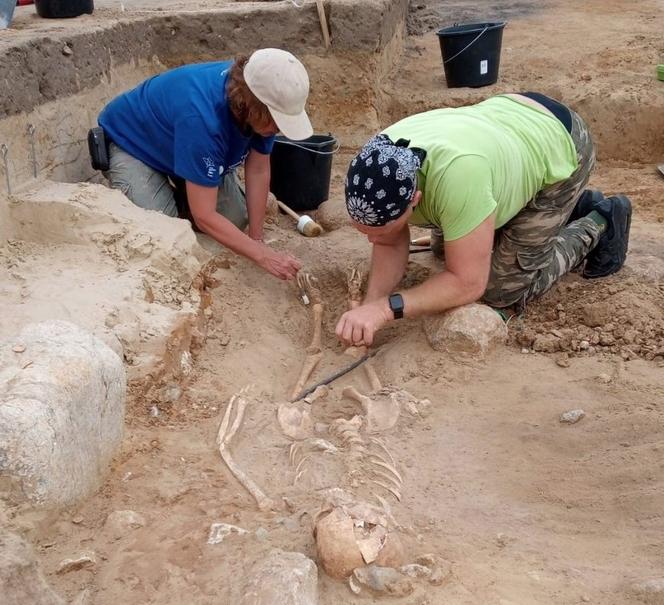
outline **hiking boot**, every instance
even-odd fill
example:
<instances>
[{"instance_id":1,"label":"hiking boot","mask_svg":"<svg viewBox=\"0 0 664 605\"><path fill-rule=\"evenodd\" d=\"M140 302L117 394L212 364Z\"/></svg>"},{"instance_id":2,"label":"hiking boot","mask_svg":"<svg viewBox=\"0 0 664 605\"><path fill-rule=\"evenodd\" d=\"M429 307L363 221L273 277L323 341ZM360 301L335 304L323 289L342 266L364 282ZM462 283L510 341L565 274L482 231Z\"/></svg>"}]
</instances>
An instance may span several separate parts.
<instances>
[{"instance_id":1,"label":"hiking boot","mask_svg":"<svg viewBox=\"0 0 664 605\"><path fill-rule=\"evenodd\" d=\"M593 210L595 209L595 205L605 199L603 194L600 190L586 189L581 193L573 210L567 222L567 224L586 216Z\"/></svg>"},{"instance_id":2,"label":"hiking boot","mask_svg":"<svg viewBox=\"0 0 664 605\"><path fill-rule=\"evenodd\" d=\"M587 255L583 273L584 278L595 278L607 276L617 271L623 266L627 253L632 210L630 201L625 195L614 195L592 204L588 211L594 210L603 216L608 222L607 228L601 236L597 246Z\"/></svg>"}]
</instances>

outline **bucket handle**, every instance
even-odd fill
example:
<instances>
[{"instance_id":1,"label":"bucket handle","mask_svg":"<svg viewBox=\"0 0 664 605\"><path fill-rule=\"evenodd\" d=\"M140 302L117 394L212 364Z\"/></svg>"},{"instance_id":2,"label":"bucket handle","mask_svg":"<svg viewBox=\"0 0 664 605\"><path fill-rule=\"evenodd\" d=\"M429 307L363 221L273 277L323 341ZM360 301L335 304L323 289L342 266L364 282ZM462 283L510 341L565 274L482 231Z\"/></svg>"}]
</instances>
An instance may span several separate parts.
<instances>
[{"instance_id":1,"label":"bucket handle","mask_svg":"<svg viewBox=\"0 0 664 605\"><path fill-rule=\"evenodd\" d=\"M334 143L336 147L330 151L319 151L299 144L290 140L279 140L278 143L292 146L315 154L324 155L333 155L339 151L340 147L339 141L335 138Z\"/></svg>"},{"instance_id":2,"label":"bucket handle","mask_svg":"<svg viewBox=\"0 0 664 605\"><path fill-rule=\"evenodd\" d=\"M486 25L484 29L465 47L450 58L444 60L444 64L448 63L463 53L475 43L488 29L490 25Z\"/></svg>"}]
</instances>

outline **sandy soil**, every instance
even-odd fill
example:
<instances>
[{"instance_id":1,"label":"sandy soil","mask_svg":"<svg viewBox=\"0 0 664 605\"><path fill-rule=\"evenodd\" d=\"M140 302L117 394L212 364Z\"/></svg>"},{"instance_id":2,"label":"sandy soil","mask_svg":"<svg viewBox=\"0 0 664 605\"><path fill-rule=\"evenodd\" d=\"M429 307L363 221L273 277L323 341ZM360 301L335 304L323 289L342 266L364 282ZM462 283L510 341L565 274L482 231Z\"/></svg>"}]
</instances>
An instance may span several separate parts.
<instances>
[{"instance_id":1,"label":"sandy soil","mask_svg":"<svg viewBox=\"0 0 664 605\"><path fill-rule=\"evenodd\" d=\"M404 478L402 502L383 492L401 526L407 561L429 552L446 560L450 573L440 587L418 582L414 593L395 604L623 604L640 602L631 584L664 574L664 498L664 316L663 183L653 170L664 129L646 128L660 122L664 96L654 76L654 64L663 50L654 2L535 3L500 3L495 10L512 21L506 33L502 77L497 87L472 91L444 89L434 29L440 18L450 22L478 16L468 2L450 4L428 0L411 17L406 51L376 101L376 118L383 125L409 111L478 99L497 90L538 89L567 99L597 127L601 162L592 183L609 193L620 190L633 197L635 210L631 255L623 273L594 283L572 274L510 325L510 344L482 363L442 357L431 350L418 322L406 321L381 333L375 365L382 380L432 402L430 413L419 418L402 414L396 427L382 437ZM347 452L313 458L310 476L296 486L288 454L290 442L279 430L275 413L295 381L310 336L308 313L291 285L274 281L242 259L224 253L217 260L207 341L197 355L192 374L182 378L170 402L137 395L130 402L126 442L108 480L97 495L56 517L15 516L35 544L51 584L66 597L100 605L120 603L238 603L247 567L274 546L316 556L311 524L326 487L344 484ZM318 379L348 361L333 334L334 321L347 304L344 273L352 265L366 266L369 246L346 225L312 241L295 235L286 217L267 231L277 247L293 250L320 280L325 301L324 340L326 355L315 375ZM231 394L251 383L251 403L233 451L240 465L275 499L288 499L279 513L262 513L223 465L214 443L221 416ZM339 209L343 173L353 145L373 133L345 125L347 109L341 103L328 120L346 144L335 162L331 204ZM368 390L364 375L358 370L336 383L329 397L311 406L316 422L357 414L357 406L340 396L346 384ZM322 605L378 602L378 597L358 596L320 572ZM109 513L127 508L143 514L146 524L116 539L104 522ZM85 550L97 552L97 566L63 575L55 574L59 561ZM228 522L249 530L215 545L206 544L211 523ZM441 266L420 253L409 266L407 283L418 282ZM581 407L587 415L576 425L560 424L559 414ZM371 490L361 478L357 490L365 495ZM579 60L596 57L580 69Z\"/></svg>"}]
</instances>

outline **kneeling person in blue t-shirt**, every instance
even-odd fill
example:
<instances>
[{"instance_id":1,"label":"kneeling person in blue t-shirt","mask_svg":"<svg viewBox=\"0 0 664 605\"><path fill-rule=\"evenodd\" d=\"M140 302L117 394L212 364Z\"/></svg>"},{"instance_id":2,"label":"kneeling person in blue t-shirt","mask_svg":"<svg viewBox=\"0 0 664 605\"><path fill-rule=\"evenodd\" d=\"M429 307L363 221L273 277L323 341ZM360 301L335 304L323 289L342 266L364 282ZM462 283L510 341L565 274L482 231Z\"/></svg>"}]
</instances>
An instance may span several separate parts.
<instances>
[{"instance_id":1,"label":"kneeling person in blue t-shirt","mask_svg":"<svg viewBox=\"0 0 664 605\"><path fill-rule=\"evenodd\" d=\"M311 136L312 128L304 108L309 90L309 80L304 66L290 53L277 49L260 49L250 56L231 61L187 65L155 76L111 101L100 114L98 121L109 141L110 168L105 174L113 187L122 190L136 205L175 217L179 215L178 203L184 196L191 217L198 228L226 247L248 258L278 278L291 280L302 265L294 256L271 249L263 243L263 228L270 178L269 157L277 131L296 141ZM238 182L235 169L244 162L246 196Z\"/></svg>"}]
</instances>

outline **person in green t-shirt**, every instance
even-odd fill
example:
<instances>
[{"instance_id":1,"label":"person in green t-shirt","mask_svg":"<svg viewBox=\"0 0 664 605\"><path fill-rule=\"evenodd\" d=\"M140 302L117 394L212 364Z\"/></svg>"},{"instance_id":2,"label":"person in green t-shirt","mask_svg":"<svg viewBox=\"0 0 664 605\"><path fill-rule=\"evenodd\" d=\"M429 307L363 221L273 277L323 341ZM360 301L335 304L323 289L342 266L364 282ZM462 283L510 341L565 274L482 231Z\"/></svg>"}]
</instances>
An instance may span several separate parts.
<instances>
[{"instance_id":1,"label":"person in green t-shirt","mask_svg":"<svg viewBox=\"0 0 664 605\"><path fill-rule=\"evenodd\" d=\"M345 187L347 209L355 227L373 244L371 272L364 304L343 314L336 327L337 336L346 343L370 345L376 332L392 319L432 314L481 299L498 310L524 306L527 301L547 291L562 275L583 264L584 278L604 277L622 268L626 256L631 218L631 202L623 194L606 198L599 191L584 190L595 163L595 147L585 122L568 107L539 93L503 94L467 107L434 110L405 118L371 139L350 163ZM411 224L442 230L445 269L414 288L395 292L408 263Z\"/></svg>"}]
</instances>

